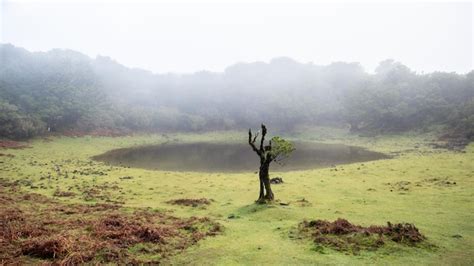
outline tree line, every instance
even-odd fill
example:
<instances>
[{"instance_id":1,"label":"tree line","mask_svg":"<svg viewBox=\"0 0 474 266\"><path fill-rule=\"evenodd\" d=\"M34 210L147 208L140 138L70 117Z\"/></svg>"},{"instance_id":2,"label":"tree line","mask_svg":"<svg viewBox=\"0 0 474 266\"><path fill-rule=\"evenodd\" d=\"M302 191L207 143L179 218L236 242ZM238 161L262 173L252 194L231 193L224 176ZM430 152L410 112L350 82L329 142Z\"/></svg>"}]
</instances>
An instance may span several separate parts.
<instances>
[{"instance_id":1,"label":"tree line","mask_svg":"<svg viewBox=\"0 0 474 266\"><path fill-rule=\"evenodd\" d=\"M444 128L446 132L470 139L474 139L474 72L463 74L439 72L424 74L416 73L401 63L391 60L382 61L373 74L367 72L357 63L336 62L328 65L304 64L288 58L275 58L269 62L241 63L230 66L221 73L203 71L190 74L156 74L140 69L128 68L107 57L99 56L93 59L75 51L58 49L47 52L32 52L4 43L0 48L0 137L16 139L23 139L41 135L47 132L63 132L69 130L91 131L99 129L112 129L138 132L173 131L196 131L238 129L246 129L263 121L279 131L290 131L301 125L347 126L354 132L369 134L380 134L402 132L412 130L429 130L436 127Z\"/></svg>"}]
</instances>

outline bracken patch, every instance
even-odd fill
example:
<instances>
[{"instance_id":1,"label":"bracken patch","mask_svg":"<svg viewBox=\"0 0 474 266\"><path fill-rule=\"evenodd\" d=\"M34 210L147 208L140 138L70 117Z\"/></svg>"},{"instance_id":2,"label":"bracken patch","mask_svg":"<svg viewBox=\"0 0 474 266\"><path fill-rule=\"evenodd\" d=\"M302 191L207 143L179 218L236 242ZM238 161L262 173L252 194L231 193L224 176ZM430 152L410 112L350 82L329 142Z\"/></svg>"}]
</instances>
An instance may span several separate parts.
<instances>
[{"instance_id":1,"label":"bracken patch","mask_svg":"<svg viewBox=\"0 0 474 266\"><path fill-rule=\"evenodd\" d=\"M0 140L0 148L9 149L21 149L29 147L27 145L27 144L21 142L8 140Z\"/></svg>"},{"instance_id":2,"label":"bracken patch","mask_svg":"<svg viewBox=\"0 0 474 266\"><path fill-rule=\"evenodd\" d=\"M74 197L76 194L73 192L68 191L64 191L56 190L53 195L53 196L58 197Z\"/></svg>"},{"instance_id":3,"label":"bracken patch","mask_svg":"<svg viewBox=\"0 0 474 266\"><path fill-rule=\"evenodd\" d=\"M298 230L303 236L311 238L317 245L325 246L340 251L350 252L356 254L361 250L374 250L384 245L387 241L391 241L402 244L413 246L425 240L425 238L413 224L405 223L392 224L388 221L386 226L381 226L373 225L366 227L358 225L354 225L345 219L339 218L332 222L324 220L320 220L304 221L299 224Z\"/></svg>"},{"instance_id":4,"label":"bracken patch","mask_svg":"<svg viewBox=\"0 0 474 266\"><path fill-rule=\"evenodd\" d=\"M0 188L0 265L13 263L18 264L42 263L51 264L74 265L82 263L98 264L105 263L132 264L140 264L147 263L158 264L161 258L171 256L207 237L216 235L222 231L222 226L206 217L201 218L197 217L183 218L175 217L163 212L159 212L148 209L125 210L116 204L108 204L100 203L92 205L84 204L66 204L38 194L26 193L11 188L16 187L6 180L1 180ZM132 246L145 244L151 249L141 252L130 252ZM154 255L152 260L147 260L144 254L151 251Z\"/></svg>"},{"instance_id":5,"label":"bracken patch","mask_svg":"<svg viewBox=\"0 0 474 266\"><path fill-rule=\"evenodd\" d=\"M178 199L167 201L168 204L179 205L196 207L206 205L210 205L211 201L210 200L205 198L195 199L190 199L184 198L182 199Z\"/></svg>"}]
</instances>

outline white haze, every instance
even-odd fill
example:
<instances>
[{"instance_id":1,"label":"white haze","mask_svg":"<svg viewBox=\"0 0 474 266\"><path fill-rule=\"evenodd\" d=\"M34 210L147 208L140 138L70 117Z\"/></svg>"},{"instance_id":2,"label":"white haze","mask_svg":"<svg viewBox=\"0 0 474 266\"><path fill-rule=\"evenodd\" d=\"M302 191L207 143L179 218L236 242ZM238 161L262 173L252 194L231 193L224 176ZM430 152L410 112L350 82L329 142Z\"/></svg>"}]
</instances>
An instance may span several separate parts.
<instances>
[{"instance_id":1,"label":"white haze","mask_svg":"<svg viewBox=\"0 0 474 266\"><path fill-rule=\"evenodd\" d=\"M419 72L443 71L465 73L472 70L473 51L472 3L349 3L271 3L265 2L223 3L119 2L80 2L4 1L0 7L1 23L0 43L9 43L34 51L45 51L55 48L73 49L94 57L99 54L109 56L128 66L144 68L156 72L193 72L201 70L222 71L228 66L237 62L269 61L273 57L287 56L302 62L312 62L316 64L327 64L335 61L360 62L367 71L372 71L383 59L392 58Z\"/></svg>"}]
</instances>

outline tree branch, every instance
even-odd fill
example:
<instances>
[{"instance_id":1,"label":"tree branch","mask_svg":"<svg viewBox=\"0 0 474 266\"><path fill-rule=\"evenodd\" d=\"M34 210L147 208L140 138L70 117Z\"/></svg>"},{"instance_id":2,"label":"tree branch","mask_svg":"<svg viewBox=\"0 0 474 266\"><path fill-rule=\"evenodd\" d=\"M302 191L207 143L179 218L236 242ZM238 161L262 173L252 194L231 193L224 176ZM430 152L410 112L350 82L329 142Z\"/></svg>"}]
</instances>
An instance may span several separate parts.
<instances>
[{"instance_id":1,"label":"tree branch","mask_svg":"<svg viewBox=\"0 0 474 266\"><path fill-rule=\"evenodd\" d=\"M260 150L263 154L264 150L264 141L267 131L266 127L263 123L262 125L261 123L262 135L260 143Z\"/></svg>"},{"instance_id":2,"label":"tree branch","mask_svg":"<svg viewBox=\"0 0 474 266\"><path fill-rule=\"evenodd\" d=\"M259 132L257 132L254 137L252 142L255 143L256 140L259 134Z\"/></svg>"},{"instance_id":3,"label":"tree branch","mask_svg":"<svg viewBox=\"0 0 474 266\"><path fill-rule=\"evenodd\" d=\"M260 156L261 154L260 152L255 145L255 143L256 139L258 135L257 133L253 139L251 129L249 129L249 133L247 134L249 134L248 141L249 144L256 153Z\"/></svg>"}]
</instances>

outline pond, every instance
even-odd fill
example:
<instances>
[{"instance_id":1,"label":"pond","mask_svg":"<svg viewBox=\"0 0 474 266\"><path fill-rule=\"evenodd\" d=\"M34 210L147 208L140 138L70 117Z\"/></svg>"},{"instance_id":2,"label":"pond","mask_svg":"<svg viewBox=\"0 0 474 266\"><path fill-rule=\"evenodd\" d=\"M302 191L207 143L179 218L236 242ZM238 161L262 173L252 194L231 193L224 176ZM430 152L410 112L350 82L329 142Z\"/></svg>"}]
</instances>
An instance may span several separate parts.
<instances>
[{"instance_id":1,"label":"pond","mask_svg":"<svg viewBox=\"0 0 474 266\"><path fill-rule=\"evenodd\" d=\"M258 171L259 163L259 158L251 149L248 144L226 143L214 143L201 142L197 143L167 144L148 146L143 146L112 150L92 158L112 165L156 170L175 171L218 172L229 172ZM281 165L274 162L271 166L271 171L287 171L313 169L335 165L369 161L389 158L389 156L380 153L367 150L363 148L338 144L327 144L304 142L294 142L296 150Z\"/></svg>"}]
</instances>

